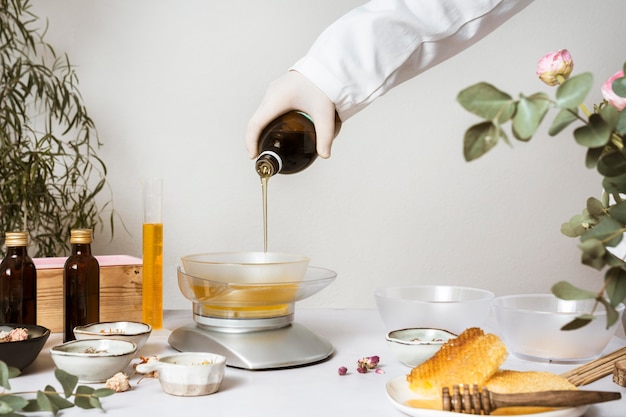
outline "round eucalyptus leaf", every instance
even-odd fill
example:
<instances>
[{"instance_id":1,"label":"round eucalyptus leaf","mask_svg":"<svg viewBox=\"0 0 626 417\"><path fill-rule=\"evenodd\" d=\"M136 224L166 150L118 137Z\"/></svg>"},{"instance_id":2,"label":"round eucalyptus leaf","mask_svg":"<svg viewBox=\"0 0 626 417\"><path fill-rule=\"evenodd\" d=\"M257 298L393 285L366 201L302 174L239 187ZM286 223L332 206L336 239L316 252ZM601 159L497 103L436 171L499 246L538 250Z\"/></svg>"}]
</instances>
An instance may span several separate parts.
<instances>
[{"instance_id":1,"label":"round eucalyptus leaf","mask_svg":"<svg viewBox=\"0 0 626 417\"><path fill-rule=\"evenodd\" d=\"M501 91L492 85L484 82L480 82L463 90L457 96L457 101L468 111L486 120L495 120L499 123L503 123L511 119L515 111L515 103L510 95Z\"/></svg>"},{"instance_id":2,"label":"round eucalyptus leaf","mask_svg":"<svg viewBox=\"0 0 626 417\"><path fill-rule=\"evenodd\" d=\"M558 87L556 94L556 103L559 108L569 108L573 109L578 107L584 100L591 89L593 82L593 77L591 73L584 73L570 78Z\"/></svg>"},{"instance_id":3,"label":"round eucalyptus leaf","mask_svg":"<svg viewBox=\"0 0 626 417\"><path fill-rule=\"evenodd\" d=\"M553 121L550 127L548 132L550 136L554 136L561 132L565 128L578 119L577 114L577 108L573 109L565 108L561 109Z\"/></svg>"},{"instance_id":4,"label":"round eucalyptus leaf","mask_svg":"<svg viewBox=\"0 0 626 417\"><path fill-rule=\"evenodd\" d=\"M505 137L505 135L499 127L490 122L484 122L470 127L466 132L464 138L464 156L467 161L471 161L480 157L486 153L495 146L500 138Z\"/></svg>"},{"instance_id":5,"label":"round eucalyptus leaf","mask_svg":"<svg viewBox=\"0 0 626 417\"><path fill-rule=\"evenodd\" d=\"M537 93L527 97L522 96L518 102L516 111L512 121L513 134L517 139L526 141L531 139L551 106L550 98L544 93Z\"/></svg>"},{"instance_id":6,"label":"round eucalyptus leaf","mask_svg":"<svg viewBox=\"0 0 626 417\"><path fill-rule=\"evenodd\" d=\"M597 148L605 146L609 142L612 131L604 119L599 114L592 114L589 118L589 123L574 130L574 136L577 143L590 148Z\"/></svg>"}]
</instances>

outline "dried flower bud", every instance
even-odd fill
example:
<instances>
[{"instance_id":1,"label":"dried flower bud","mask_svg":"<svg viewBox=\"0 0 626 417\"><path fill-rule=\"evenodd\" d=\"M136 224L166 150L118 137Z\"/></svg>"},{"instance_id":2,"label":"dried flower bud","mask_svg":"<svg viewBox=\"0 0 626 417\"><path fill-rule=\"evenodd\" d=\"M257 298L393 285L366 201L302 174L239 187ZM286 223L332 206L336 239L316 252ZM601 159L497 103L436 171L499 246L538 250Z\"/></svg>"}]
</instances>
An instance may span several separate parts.
<instances>
[{"instance_id":1,"label":"dried flower bud","mask_svg":"<svg viewBox=\"0 0 626 417\"><path fill-rule=\"evenodd\" d=\"M379 368L378 367L375 371L375 373L380 374L385 374L385 371L383 369Z\"/></svg>"},{"instance_id":2,"label":"dried flower bud","mask_svg":"<svg viewBox=\"0 0 626 417\"><path fill-rule=\"evenodd\" d=\"M360 373L366 373L368 372L368 368L364 366L358 366L357 368L357 372Z\"/></svg>"},{"instance_id":3,"label":"dried flower bud","mask_svg":"<svg viewBox=\"0 0 626 417\"><path fill-rule=\"evenodd\" d=\"M360 359L357 363L358 366L362 366L366 368L367 369L371 369L375 368L378 364L380 360L381 359L377 356L368 356L370 357L365 357Z\"/></svg>"},{"instance_id":4,"label":"dried flower bud","mask_svg":"<svg viewBox=\"0 0 626 417\"><path fill-rule=\"evenodd\" d=\"M124 392L130 390L131 388L129 381L128 376L122 372L118 372L112 377L107 380L105 384L106 388L114 390L116 392Z\"/></svg>"},{"instance_id":5,"label":"dried flower bud","mask_svg":"<svg viewBox=\"0 0 626 417\"><path fill-rule=\"evenodd\" d=\"M537 76L546 84L552 86L560 84L569 77L573 69L573 61L568 49L562 49L555 52L544 55L539 61L537 65Z\"/></svg>"},{"instance_id":6,"label":"dried flower bud","mask_svg":"<svg viewBox=\"0 0 626 417\"><path fill-rule=\"evenodd\" d=\"M338 368L338 374L342 376L347 374L347 368L343 366L342 366Z\"/></svg>"}]
</instances>

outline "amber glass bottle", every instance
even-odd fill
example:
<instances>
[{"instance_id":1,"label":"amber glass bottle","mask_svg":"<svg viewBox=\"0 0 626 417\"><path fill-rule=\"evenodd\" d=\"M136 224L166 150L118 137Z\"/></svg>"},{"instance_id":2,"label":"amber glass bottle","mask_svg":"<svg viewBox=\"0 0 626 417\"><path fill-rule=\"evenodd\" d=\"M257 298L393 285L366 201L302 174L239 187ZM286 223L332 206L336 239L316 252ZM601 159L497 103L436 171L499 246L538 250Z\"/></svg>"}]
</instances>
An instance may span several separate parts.
<instances>
[{"instance_id":1,"label":"amber glass bottle","mask_svg":"<svg viewBox=\"0 0 626 417\"><path fill-rule=\"evenodd\" d=\"M299 172L305 169L313 163L317 157L316 144L316 135L314 123L308 115L300 111L291 111L277 118L264 128L258 140L259 154L256 160L256 171L263 178L270 177L278 173L285 174L291 174ZM335 122L335 136L337 135L341 126L341 122L336 113Z\"/></svg>"},{"instance_id":2,"label":"amber glass bottle","mask_svg":"<svg viewBox=\"0 0 626 417\"><path fill-rule=\"evenodd\" d=\"M28 232L6 232L5 237L6 255L0 264L0 323L36 324L36 291L37 275L35 265L27 252L28 240Z\"/></svg>"},{"instance_id":3,"label":"amber glass bottle","mask_svg":"<svg viewBox=\"0 0 626 417\"><path fill-rule=\"evenodd\" d=\"M74 327L99 321L99 263L91 253L92 229L76 229L71 231L70 241L71 245L71 254L65 262L64 271L64 342L75 339L73 332Z\"/></svg>"}]
</instances>

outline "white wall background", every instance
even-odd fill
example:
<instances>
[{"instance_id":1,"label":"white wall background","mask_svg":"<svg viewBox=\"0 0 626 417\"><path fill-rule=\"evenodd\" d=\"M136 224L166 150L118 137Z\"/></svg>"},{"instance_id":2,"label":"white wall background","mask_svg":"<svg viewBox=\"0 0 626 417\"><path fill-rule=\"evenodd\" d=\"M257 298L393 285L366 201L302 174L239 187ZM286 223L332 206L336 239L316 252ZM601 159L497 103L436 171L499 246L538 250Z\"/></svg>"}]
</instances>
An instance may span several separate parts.
<instances>
[{"instance_id":1,"label":"white wall background","mask_svg":"<svg viewBox=\"0 0 626 417\"><path fill-rule=\"evenodd\" d=\"M389 93L345 124L330 160L320 160L300 175L276 177L270 181L270 250L309 254L313 264L337 270L337 282L300 305L311 307L357 308L374 306L372 292L376 287L424 283L447 283L488 288L499 294L545 291L556 281L566 279L594 290L599 288L601 274L580 264L576 241L560 235L560 224L583 208L586 197L600 193L600 176L584 167L584 151L569 134L550 139L544 131L530 143L515 143L513 149L501 144L482 160L467 164L462 157L462 132L477 120L454 101L461 88L484 79L513 94L550 90L535 78L535 63L545 53L567 47L575 59L575 72L593 71L596 76L593 101L600 100L599 85L625 63L626 47L621 38L626 1L539 0L483 41ZM261 185L244 148L244 131L269 82L281 74L308 49L319 32L342 14L365 1L353 0L294 1L290 0L36 0L33 11L49 20L48 40L61 52L66 52L77 67L82 93L104 143L100 152L107 165L115 206L129 232L118 223L115 236L97 235L94 250L100 254L129 254L141 258L141 176L163 176L165 183L164 308L190 308L178 289L175 270L181 255L209 251L263 250Z\"/></svg>"}]
</instances>

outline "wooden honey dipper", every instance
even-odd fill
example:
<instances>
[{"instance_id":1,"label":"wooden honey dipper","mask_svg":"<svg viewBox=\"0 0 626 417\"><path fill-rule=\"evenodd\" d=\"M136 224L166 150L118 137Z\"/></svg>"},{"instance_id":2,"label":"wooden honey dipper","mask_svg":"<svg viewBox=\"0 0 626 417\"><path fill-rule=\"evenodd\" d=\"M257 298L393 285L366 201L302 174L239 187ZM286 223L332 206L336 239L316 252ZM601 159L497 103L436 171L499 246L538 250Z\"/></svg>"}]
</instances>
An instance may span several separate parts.
<instances>
[{"instance_id":1,"label":"wooden honey dipper","mask_svg":"<svg viewBox=\"0 0 626 417\"><path fill-rule=\"evenodd\" d=\"M617 392L573 390L559 390L525 393L502 394L492 392L484 387L479 391L477 384L473 386L472 391L468 385L453 385L451 395L449 387L443 387L442 392L442 410L470 414L483 414L488 415L494 410L498 408L518 406L563 407L571 407L621 399L621 393Z\"/></svg>"}]
</instances>

